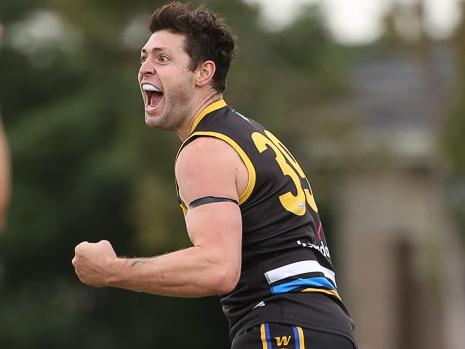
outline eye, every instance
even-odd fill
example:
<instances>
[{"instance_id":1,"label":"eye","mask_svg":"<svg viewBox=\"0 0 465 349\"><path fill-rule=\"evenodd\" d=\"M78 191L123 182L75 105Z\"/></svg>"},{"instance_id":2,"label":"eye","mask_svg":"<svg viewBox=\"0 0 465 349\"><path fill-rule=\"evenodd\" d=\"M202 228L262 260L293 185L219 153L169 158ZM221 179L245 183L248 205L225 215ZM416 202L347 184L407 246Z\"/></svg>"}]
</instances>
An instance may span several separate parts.
<instances>
[{"instance_id":1,"label":"eye","mask_svg":"<svg viewBox=\"0 0 465 349\"><path fill-rule=\"evenodd\" d=\"M164 55L160 55L158 59L160 63L166 63L170 60L168 56Z\"/></svg>"},{"instance_id":2,"label":"eye","mask_svg":"<svg viewBox=\"0 0 465 349\"><path fill-rule=\"evenodd\" d=\"M141 64L145 62L147 58L147 57L143 55L144 56L140 56L140 62Z\"/></svg>"}]
</instances>

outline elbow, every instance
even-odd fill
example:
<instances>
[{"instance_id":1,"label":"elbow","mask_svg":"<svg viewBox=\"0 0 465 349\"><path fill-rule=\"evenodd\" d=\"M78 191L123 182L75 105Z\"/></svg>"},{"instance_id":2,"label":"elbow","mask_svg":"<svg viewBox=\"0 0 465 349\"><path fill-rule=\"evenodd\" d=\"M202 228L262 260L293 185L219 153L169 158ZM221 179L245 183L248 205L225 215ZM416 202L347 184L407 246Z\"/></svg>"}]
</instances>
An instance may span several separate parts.
<instances>
[{"instance_id":1,"label":"elbow","mask_svg":"<svg viewBox=\"0 0 465 349\"><path fill-rule=\"evenodd\" d=\"M212 293L216 295L221 295L226 294L230 292L235 289L239 281L240 275L240 268L229 268L223 266L222 268L216 271L216 275L211 284Z\"/></svg>"},{"instance_id":2,"label":"elbow","mask_svg":"<svg viewBox=\"0 0 465 349\"><path fill-rule=\"evenodd\" d=\"M0 232L1 232L5 229L6 223L6 213L7 215L6 204L4 207L0 202Z\"/></svg>"}]
</instances>

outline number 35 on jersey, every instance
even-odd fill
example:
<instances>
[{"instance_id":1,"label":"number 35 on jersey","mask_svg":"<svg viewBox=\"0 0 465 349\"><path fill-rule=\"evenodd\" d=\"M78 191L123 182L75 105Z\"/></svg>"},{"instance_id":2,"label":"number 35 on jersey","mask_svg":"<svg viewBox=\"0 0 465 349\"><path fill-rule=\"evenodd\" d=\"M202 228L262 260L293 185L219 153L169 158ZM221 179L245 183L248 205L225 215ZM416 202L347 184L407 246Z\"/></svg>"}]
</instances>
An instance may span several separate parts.
<instances>
[{"instance_id":1,"label":"number 35 on jersey","mask_svg":"<svg viewBox=\"0 0 465 349\"><path fill-rule=\"evenodd\" d=\"M255 145L260 153L263 153L265 150L270 149L275 153L275 159L281 170L284 176L289 176L291 179L296 189L296 193L295 195L290 191L279 196L279 199L283 207L288 211L299 216L303 216L306 212L307 207L305 202L318 214L318 209L312 193L310 185L302 169L290 152L271 132L265 130L263 134L258 132L254 132L251 137ZM306 183L309 188L302 188L302 182Z\"/></svg>"}]
</instances>

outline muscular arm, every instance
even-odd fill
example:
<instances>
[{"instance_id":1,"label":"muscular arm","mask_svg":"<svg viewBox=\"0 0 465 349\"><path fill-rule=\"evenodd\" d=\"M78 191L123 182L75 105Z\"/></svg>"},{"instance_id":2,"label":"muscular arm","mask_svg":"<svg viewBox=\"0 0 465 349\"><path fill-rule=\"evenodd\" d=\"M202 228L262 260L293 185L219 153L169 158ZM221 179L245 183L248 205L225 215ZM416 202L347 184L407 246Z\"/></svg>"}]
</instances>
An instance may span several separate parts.
<instances>
[{"instance_id":1,"label":"muscular arm","mask_svg":"<svg viewBox=\"0 0 465 349\"><path fill-rule=\"evenodd\" d=\"M129 259L119 258L110 253L95 274L100 276L90 281L80 277L82 281L95 286L110 286L170 296L196 297L227 293L235 287L240 275L242 226L240 210L237 204L229 202L220 202L200 206L190 210L185 217L187 230L193 245L192 247L156 257L148 258ZM239 201L239 195L245 187L247 173L244 165L235 151L222 141L211 138L198 138L183 149L178 159L176 167L176 175L183 201L187 203L204 196L217 196L226 197ZM78 245L75 259L80 256Z\"/></svg>"},{"instance_id":2,"label":"muscular arm","mask_svg":"<svg viewBox=\"0 0 465 349\"><path fill-rule=\"evenodd\" d=\"M8 151L8 147L5 134L3 128L1 118L0 119L0 231L2 231L5 225L6 221L6 217L7 209L10 193L10 168Z\"/></svg>"}]
</instances>

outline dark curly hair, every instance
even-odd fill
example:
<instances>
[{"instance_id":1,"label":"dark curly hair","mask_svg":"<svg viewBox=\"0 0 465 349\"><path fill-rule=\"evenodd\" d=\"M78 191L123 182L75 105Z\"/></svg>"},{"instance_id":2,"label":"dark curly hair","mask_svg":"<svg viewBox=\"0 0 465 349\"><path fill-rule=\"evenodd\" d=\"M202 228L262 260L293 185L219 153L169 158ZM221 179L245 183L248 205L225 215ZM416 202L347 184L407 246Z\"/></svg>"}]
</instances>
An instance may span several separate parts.
<instances>
[{"instance_id":1,"label":"dark curly hair","mask_svg":"<svg viewBox=\"0 0 465 349\"><path fill-rule=\"evenodd\" d=\"M180 33L185 35L184 47L185 51L190 57L190 64L189 69L194 70L202 63L207 60L212 60L216 66L216 70L213 79L213 88L219 92L223 92L226 87L226 78L236 50L236 38L230 29L221 18L204 6L193 8L187 4L175 1L156 9L150 18L150 29L152 33L162 30L168 30L174 33Z\"/></svg>"}]
</instances>

